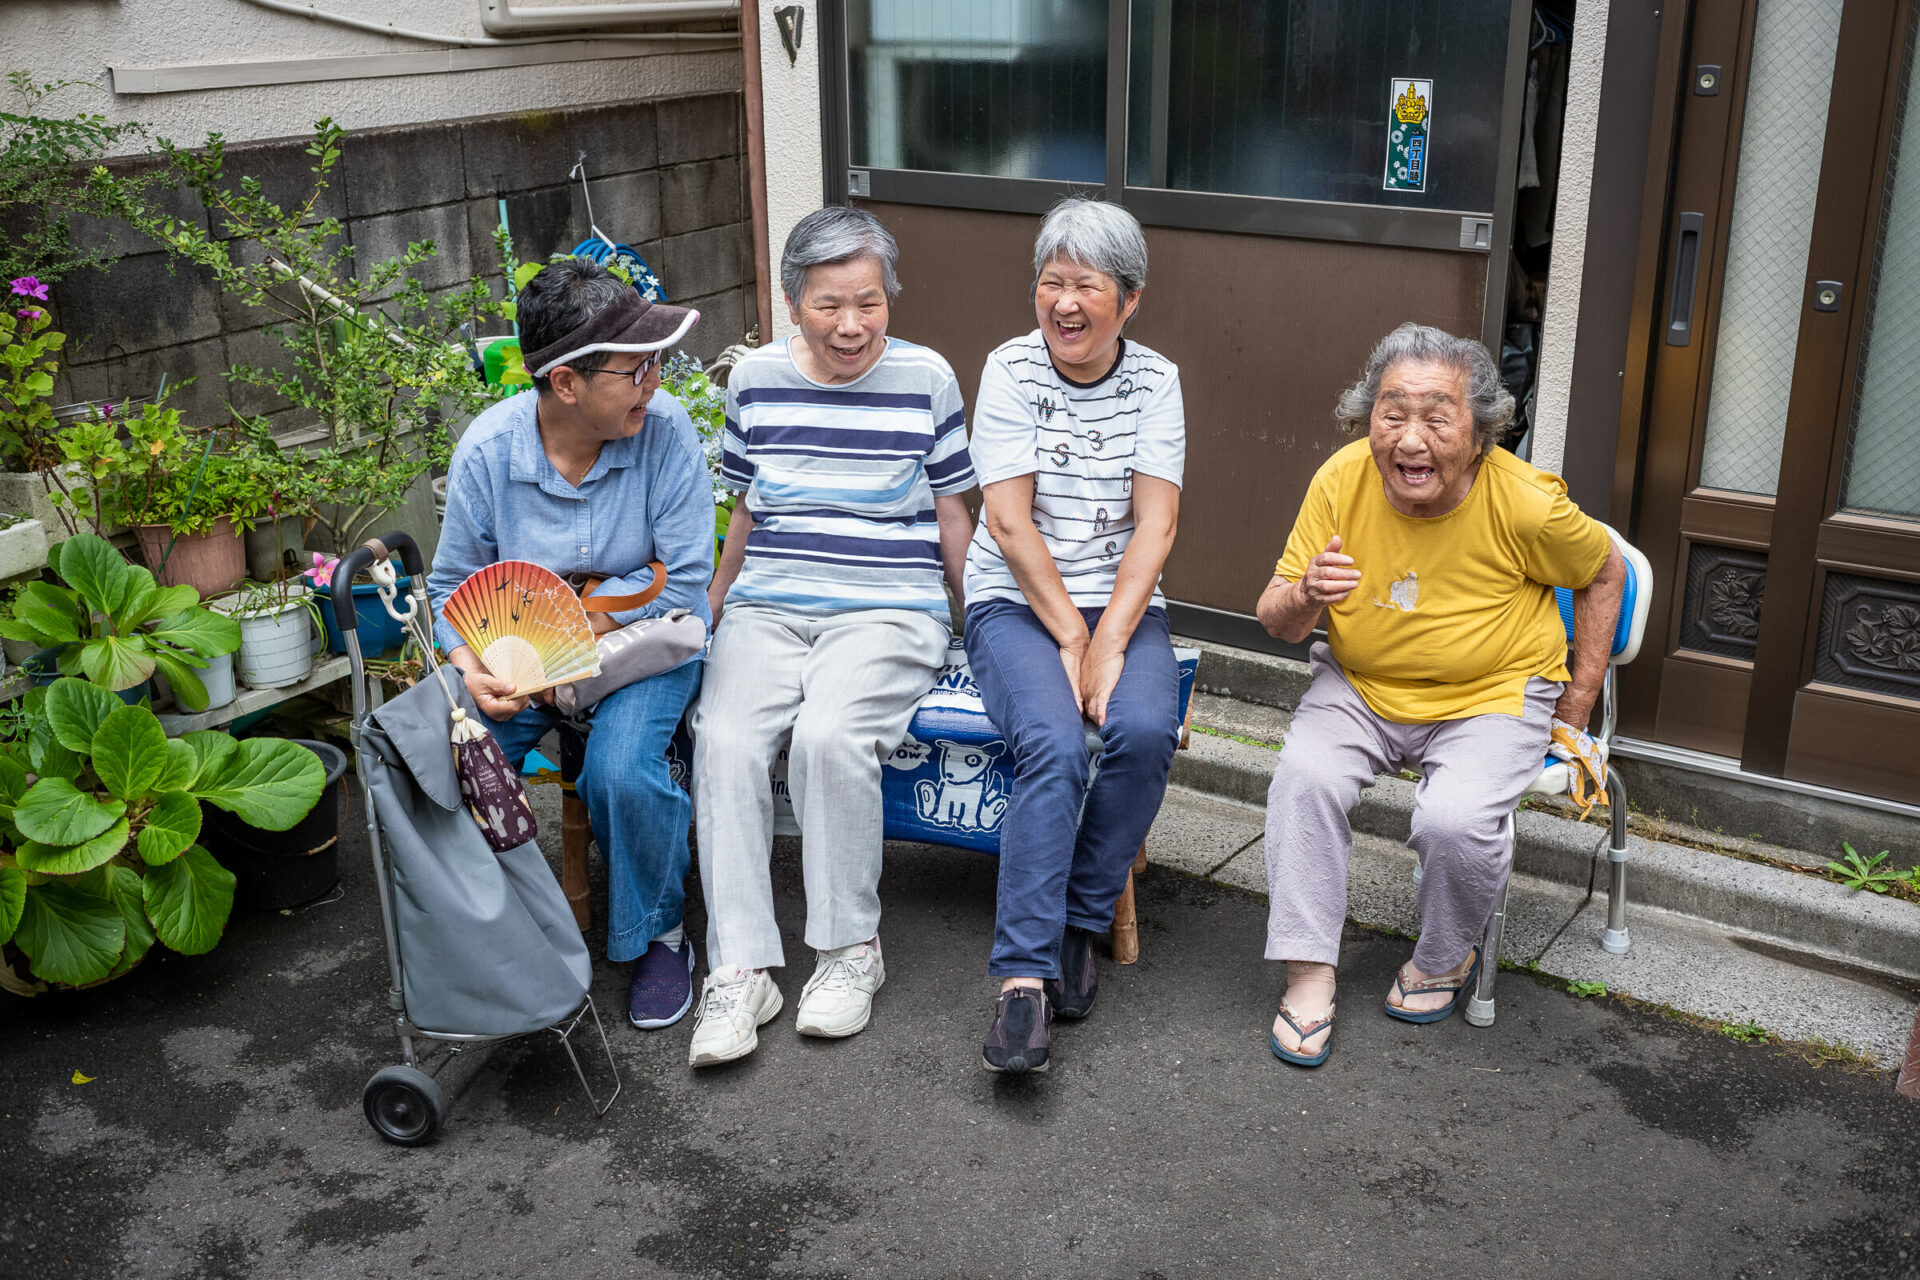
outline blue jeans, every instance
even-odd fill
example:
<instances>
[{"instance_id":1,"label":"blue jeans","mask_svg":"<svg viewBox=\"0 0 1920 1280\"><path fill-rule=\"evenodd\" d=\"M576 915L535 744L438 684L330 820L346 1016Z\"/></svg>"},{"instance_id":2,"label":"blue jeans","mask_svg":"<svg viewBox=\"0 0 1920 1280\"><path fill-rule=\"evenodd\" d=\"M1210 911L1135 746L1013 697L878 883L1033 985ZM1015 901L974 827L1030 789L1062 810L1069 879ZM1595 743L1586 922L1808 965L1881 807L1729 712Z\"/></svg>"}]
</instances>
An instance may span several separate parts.
<instances>
[{"instance_id":1,"label":"blue jeans","mask_svg":"<svg viewBox=\"0 0 1920 1280\"><path fill-rule=\"evenodd\" d=\"M688 794L669 777L666 745L698 689L704 663L699 659L624 687L605 697L592 712L583 772L576 783L609 866L608 960L633 960L646 950L651 940L681 924L690 858L688 835L691 804ZM487 722L514 767L561 718L553 709L535 702L506 722Z\"/></svg>"},{"instance_id":2,"label":"blue jeans","mask_svg":"<svg viewBox=\"0 0 1920 1280\"><path fill-rule=\"evenodd\" d=\"M1064 926L1105 932L1132 862L1160 808L1179 734L1178 673L1164 609L1146 609L1126 648L1123 673L1108 701L1097 777L1090 787L1084 722L1068 683L1056 642L1029 606L992 599L967 608L964 640L973 674L990 718L1005 735L1015 763L1015 783L1000 830L1001 848L994 943L988 968L992 976L1057 978ZM1105 610L1081 609L1091 631Z\"/></svg>"}]
</instances>

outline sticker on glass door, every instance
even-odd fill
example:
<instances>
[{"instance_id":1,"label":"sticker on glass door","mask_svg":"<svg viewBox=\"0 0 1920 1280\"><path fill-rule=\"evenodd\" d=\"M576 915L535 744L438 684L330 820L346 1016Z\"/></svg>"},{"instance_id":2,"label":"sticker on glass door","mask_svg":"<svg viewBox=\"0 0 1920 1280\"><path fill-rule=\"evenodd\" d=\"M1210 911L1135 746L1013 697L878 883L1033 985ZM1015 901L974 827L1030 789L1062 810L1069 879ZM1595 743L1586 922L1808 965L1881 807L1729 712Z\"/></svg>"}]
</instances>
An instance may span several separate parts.
<instances>
[{"instance_id":1,"label":"sticker on glass door","mask_svg":"<svg viewBox=\"0 0 1920 1280\"><path fill-rule=\"evenodd\" d=\"M1432 106L1432 80L1394 77L1391 82L1391 112L1388 123L1388 141L1383 190L1420 192L1427 188Z\"/></svg>"}]
</instances>

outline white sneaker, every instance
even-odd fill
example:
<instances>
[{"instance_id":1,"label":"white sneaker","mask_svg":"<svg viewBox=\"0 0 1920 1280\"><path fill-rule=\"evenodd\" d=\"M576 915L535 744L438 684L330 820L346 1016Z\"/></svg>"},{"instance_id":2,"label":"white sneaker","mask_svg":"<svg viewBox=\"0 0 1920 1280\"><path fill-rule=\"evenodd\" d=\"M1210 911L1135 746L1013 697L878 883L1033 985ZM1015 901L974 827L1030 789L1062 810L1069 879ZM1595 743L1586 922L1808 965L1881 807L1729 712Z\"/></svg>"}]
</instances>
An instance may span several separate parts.
<instances>
[{"instance_id":1,"label":"white sneaker","mask_svg":"<svg viewBox=\"0 0 1920 1280\"><path fill-rule=\"evenodd\" d=\"M784 1000L769 974L728 964L708 976L704 983L689 1053L689 1064L694 1067L714 1065L744 1057L758 1047L757 1027L777 1016Z\"/></svg>"},{"instance_id":2,"label":"white sneaker","mask_svg":"<svg viewBox=\"0 0 1920 1280\"><path fill-rule=\"evenodd\" d=\"M868 1025L873 997L886 978L877 939L872 942L818 952L818 967L804 987L797 1012L796 1029L801 1034L822 1037L845 1037L858 1033Z\"/></svg>"}]
</instances>

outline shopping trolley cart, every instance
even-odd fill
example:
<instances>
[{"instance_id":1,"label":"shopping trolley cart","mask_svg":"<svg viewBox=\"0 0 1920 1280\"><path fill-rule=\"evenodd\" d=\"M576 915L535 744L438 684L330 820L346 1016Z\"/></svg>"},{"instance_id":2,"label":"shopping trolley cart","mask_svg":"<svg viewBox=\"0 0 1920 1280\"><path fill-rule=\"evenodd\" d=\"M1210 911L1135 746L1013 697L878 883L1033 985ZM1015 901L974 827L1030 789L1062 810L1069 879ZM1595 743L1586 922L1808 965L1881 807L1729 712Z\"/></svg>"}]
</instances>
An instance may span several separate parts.
<instances>
[{"instance_id":1,"label":"shopping trolley cart","mask_svg":"<svg viewBox=\"0 0 1920 1280\"><path fill-rule=\"evenodd\" d=\"M453 707L481 716L462 680L437 670L422 558L413 540L398 531L367 542L341 559L332 577L332 596L351 666L352 738L361 781L390 974L388 1003L405 1062L376 1071L362 1091L366 1119L381 1136L400 1145L419 1145L431 1139L447 1116L448 1103L437 1077L460 1052L548 1030L559 1037L595 1115L604 1115L622 1089L611 1047L589 991L592 958L547 860L532 840L495 854L462 799L448 730ZM382 606L418 639L427 673L419 683L382 705L360 650L351 582L362 571L374 577ZM588 1018L599 1033L614 1087L603 1102L598 1100L570 1036ZM397 553L413 583L402 599L392 561Z\"/></svg>"}]
</instances>

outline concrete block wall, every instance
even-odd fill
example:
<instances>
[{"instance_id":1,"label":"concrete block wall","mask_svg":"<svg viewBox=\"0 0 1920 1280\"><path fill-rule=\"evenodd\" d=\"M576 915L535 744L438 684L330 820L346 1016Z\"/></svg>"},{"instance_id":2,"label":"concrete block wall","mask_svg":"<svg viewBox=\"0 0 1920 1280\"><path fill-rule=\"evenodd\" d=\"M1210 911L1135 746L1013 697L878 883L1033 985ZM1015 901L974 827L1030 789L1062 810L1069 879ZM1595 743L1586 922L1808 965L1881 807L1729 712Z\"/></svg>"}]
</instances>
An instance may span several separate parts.
<instances>
[{"instance_id":1,"label":"concrete block wall","mask_svg":"<svg viewBox=\"0 0 1920 1280\"><path fill-rule=\"evenodd\" d=\"M632 101L550 112L511 114L348 134L334 180L315 215L340 217L361 269L402 252L409 241L433 240L439 252L419 272L431 291L447 293L479 274L497 278L501 262L492 236L504 197L518 257L532 262L569 249L592 235L580 184L566 180L577 156L585 151L594 221L611 239L635 247L659 275L672 302L697 308L703 319L684 347L706 361L756 325L740 94L726 92ZM229 383L223 372L237 363L284 364L282 350L267 328L276 317L221 294L208 273L179 263L123 224L92 222L72 228L76 239L119 255L110 271L76 273L56 286L52 305L70 341L57 391L59 402L147 395L165 373L170 383L195 380L172 400L196 425L225 421L231 412L270 414L279 430L299 427L283 400L264 389ZM228 177L257 176L268 196L286 204L310 192L306 138L290 138L228 147ZM220 217L187 192L164 191L154 197L174 218L220 229Z\"/></svg>"}]
</instances>

